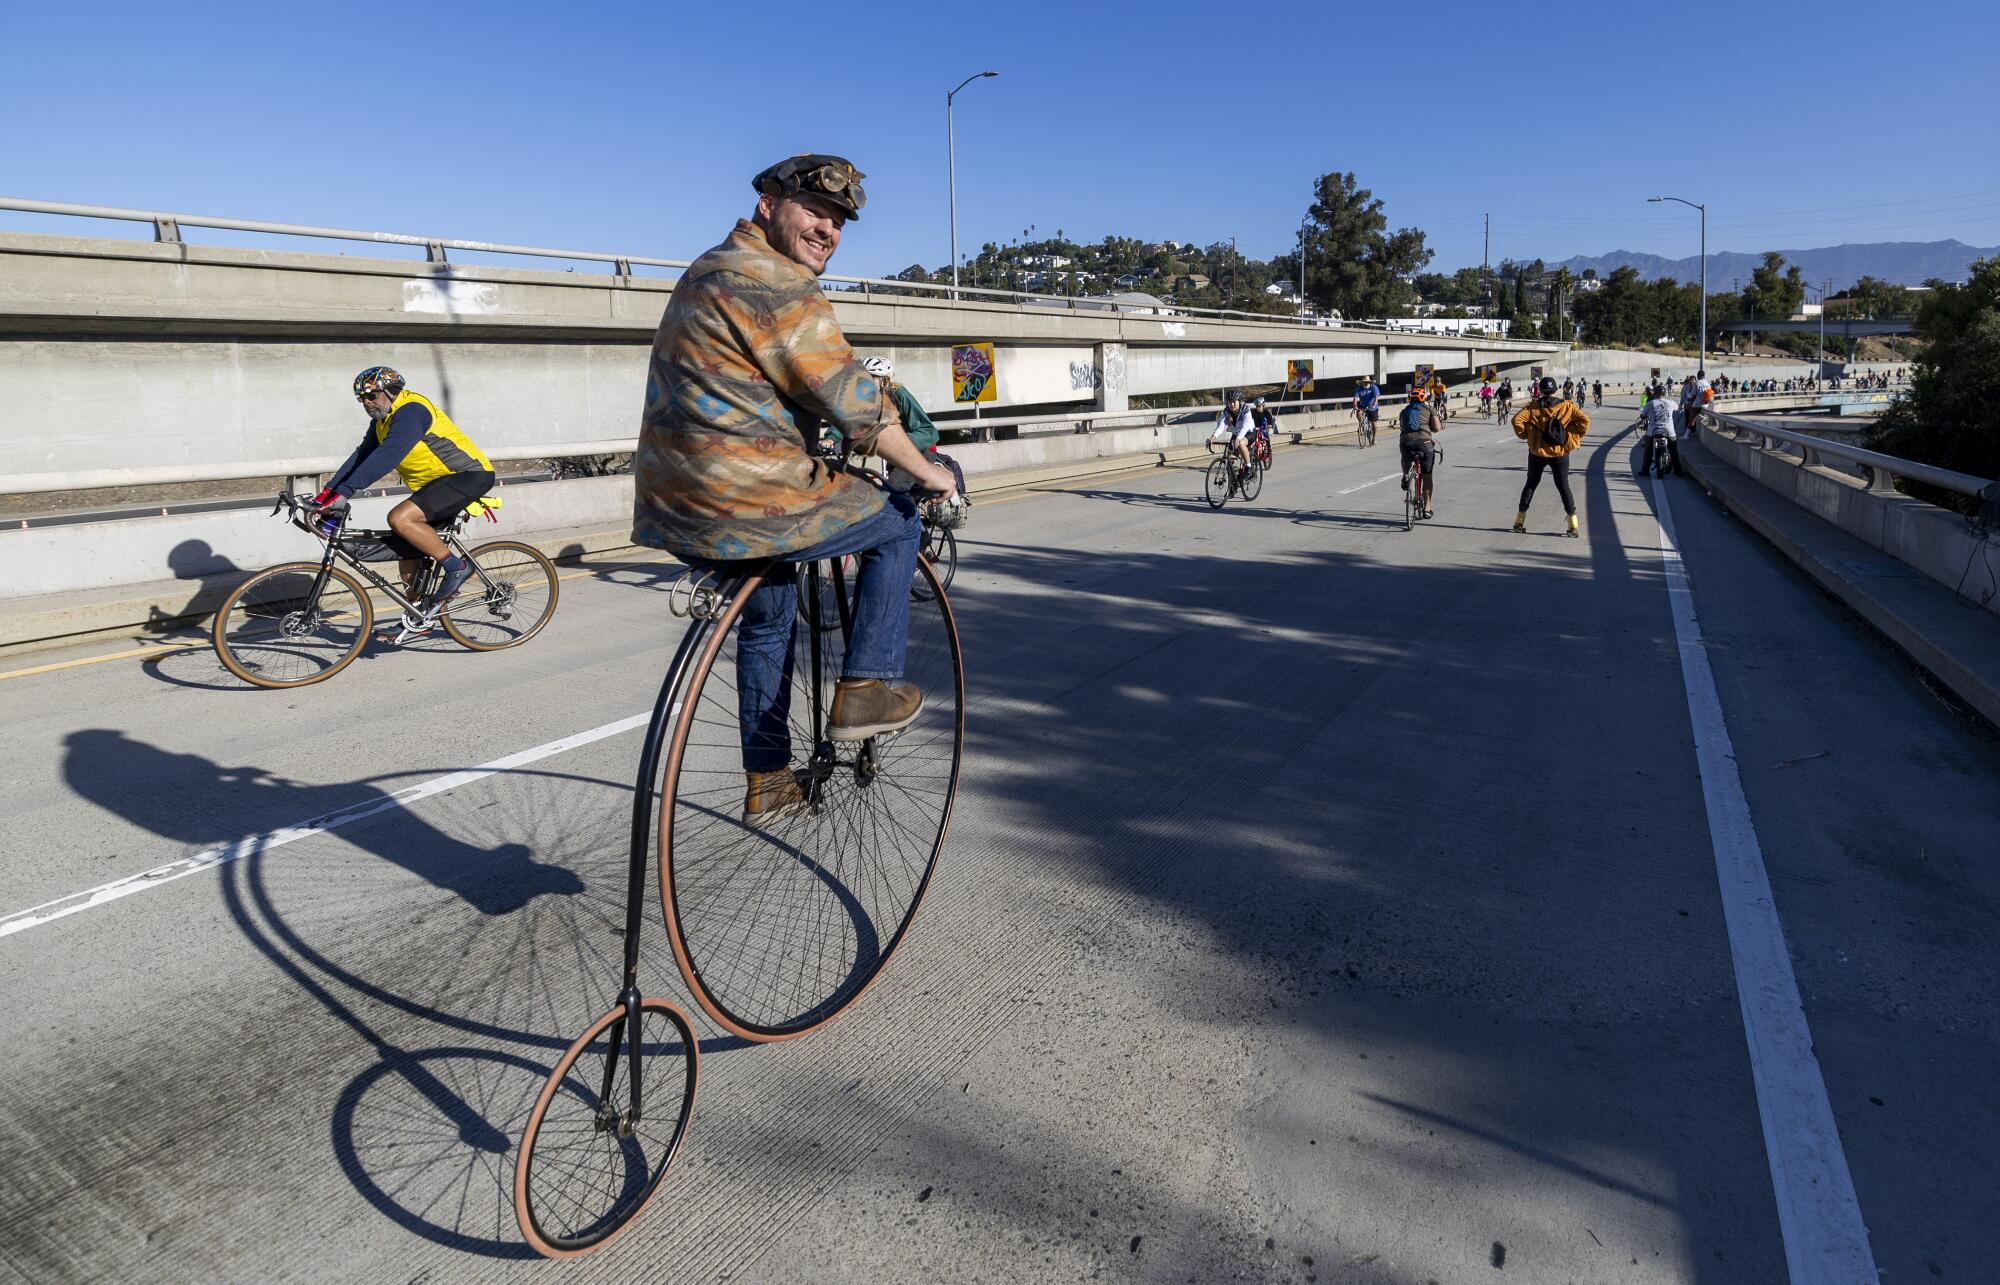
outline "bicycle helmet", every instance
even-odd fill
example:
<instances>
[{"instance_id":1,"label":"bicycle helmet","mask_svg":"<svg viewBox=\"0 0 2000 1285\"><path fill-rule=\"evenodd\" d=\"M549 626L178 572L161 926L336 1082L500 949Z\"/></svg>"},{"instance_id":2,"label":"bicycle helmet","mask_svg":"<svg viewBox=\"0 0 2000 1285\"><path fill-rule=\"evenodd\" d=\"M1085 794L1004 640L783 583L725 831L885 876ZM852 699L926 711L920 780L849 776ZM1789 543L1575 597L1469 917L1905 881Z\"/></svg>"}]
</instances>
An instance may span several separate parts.
<instances>
[{"instance_id":1,"label":"bicycle helmet","mask_svg":"<svg viewBox=\"0 0 2000 1285\"><path fill-rule=\"evenodd\" d=\"M1264 407L1266 399L1262 396L1257 396L1252 403L1254 407Z\"/></svg>"},{"instance_id":2,"label":"bicycle helmet","mask_svg":"<svg viewBox=\"0 0 2000 1285\"><path fill-rule=\"evenodd\" d=\"M394 369L384 366L374 366L366 369L356 376L353 382L353 390L357 399L380 392L387 392L392 398L403 391L405 384L403 377Z\"/></svg>"},{"instance_id":3,"label":"bicycle helmet","mask_svg":"<svg viewBox=\"0 0 2000 1285\"><path fill-rule=\"evenodd\" d=\"M1240 390L1232 389L1228 389L1225 393L1225 403L1239 402L1242 400Z\"/></svg>"},{"instance_id":4,"label":"bicycle helmet","mask_svg":"<svg viewBox=\"0 0 2000 1285\"><path fill-rule=\"evenodd\" d=\"M1426 401L1429 395L1427 389L1421 386L1417 386L1412 389L1409 395L1409 400L1416 403L1422 403Z\"/></svg>"},{"instance_id":5,"label":"bicycle helmet","mask_svg":"<svg viewBox=\"0 0 2000 1285\"><path fill-rule=\"evenodd\" d=\"M893 379L893 366L888 358L877 356L871 356L863 360L862 365L865 371L878 379L884 380Z\"/></svg>"}]
</instances>

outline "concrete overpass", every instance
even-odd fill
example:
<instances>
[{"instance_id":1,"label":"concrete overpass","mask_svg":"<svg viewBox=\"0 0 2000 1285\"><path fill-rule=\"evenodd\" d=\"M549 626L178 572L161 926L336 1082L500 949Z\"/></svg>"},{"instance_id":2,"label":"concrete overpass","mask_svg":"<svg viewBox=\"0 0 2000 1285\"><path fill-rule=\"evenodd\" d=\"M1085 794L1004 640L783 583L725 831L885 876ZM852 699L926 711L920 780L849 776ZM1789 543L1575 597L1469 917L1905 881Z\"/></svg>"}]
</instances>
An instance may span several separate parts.
<instances>
[{"instance_id":1,"label":"concrete overpass","mask_svg":"<svg viewBox=\"0 0 2000 1285\"><path fill-rule=\"evenodd\" d=\"M1823 324L1818 320L1735 320L1712 326L1711 330L1717 332L1820 334L1860 337L1915 334L1912 319L1842 319L1829 319Z\"/></svg>"},{"instance_id":2,"label":"concrete overpass","mask_svg":"<svg viewBox=\"0 0 2000 1285\"><path fill-rule=\"evenodd\" d=\"M114 472L133 482L314 472L344 458L356 430L345 381L367 364L393 364L477 431L489 451L623 450L635 434L647 346L671 290L678 261L460 242L429 242L438 261L454 246L546 256L573 254L601 272L574 272L198 246L175 239L148 241L0 233L0 381L55 397L37 410L38 431L0 436L0 473L13 491L110 484ZM900 377L927 407L951 408L950 347L958 342L994 342L1000 397L981 412L1093 410L1116 416L1136 397L1283 382L1289 360L1312 360L1323 393L1346 392L1363 372L1390 381L1428 363L1448 374L1550 362L1565 345L1433 337L1192 312L1108 311L1087 302L963 290L957 299L902 283L831 277L825 280L846 333L863 350L893 356ZM1 206L150 220L163 239L197 223L257 231L424 243L423 238L3 200Z\"/></svg>"}]
</instances>

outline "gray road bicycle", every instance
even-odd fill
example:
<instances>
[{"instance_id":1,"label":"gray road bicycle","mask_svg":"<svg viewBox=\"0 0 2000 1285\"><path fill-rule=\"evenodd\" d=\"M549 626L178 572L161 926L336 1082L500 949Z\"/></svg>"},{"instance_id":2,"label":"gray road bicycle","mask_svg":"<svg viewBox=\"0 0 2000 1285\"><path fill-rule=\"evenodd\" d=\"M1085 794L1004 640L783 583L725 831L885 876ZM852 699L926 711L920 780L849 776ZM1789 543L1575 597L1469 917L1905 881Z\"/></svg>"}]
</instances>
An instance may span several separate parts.
<instances>
[{"instance_id":1,"label":"gray road bicycle","mask_svg":"<svg viewBox=\"0 0 2000 1285\"><path fill-rule=\"evenodd\" d=\"M234 590L216 613L211 633L216 652L227 670L246 682L262 688L293 688L327 680L358 658L371 637L378 597L401 615L401 632L414 637L434 623L458 644L478 652L519 646L541 632L556 608L560 590L554 565L539 550L518 541L498 540L467 547L462 529L469 515L461 512L437 531L447 548L471 562L473 575L433 619L416 605L436 588L443 571L436 562L425 558L413 586L377 573L369 564L392 561L415 554L391 531L348 528L346 512L335 515L331 532L314 531L306 502L288 491L279 493L273 511L324 542L320 561L281 564L255 575Z\"/></svg>"}]
</instances>

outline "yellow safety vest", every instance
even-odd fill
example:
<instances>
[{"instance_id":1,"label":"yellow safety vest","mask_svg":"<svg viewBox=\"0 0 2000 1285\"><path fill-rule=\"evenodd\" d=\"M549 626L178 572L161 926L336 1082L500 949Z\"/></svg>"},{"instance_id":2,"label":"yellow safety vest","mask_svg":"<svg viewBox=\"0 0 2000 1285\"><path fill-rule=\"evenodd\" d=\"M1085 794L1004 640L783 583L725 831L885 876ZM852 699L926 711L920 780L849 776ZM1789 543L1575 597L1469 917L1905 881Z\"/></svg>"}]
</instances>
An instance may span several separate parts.
<instances>
[{"instance_id":1,"label":"yellow safety vest","mask_svg":"<svg viewBox=\"0 0 2000 1285\"><path fill-rule=\"evenodd\" d=\"M396 412L412 402L430 411L432 423L425 435L396 466L399 479L412 492L452 473L493 470L492 462L453 422L442 410L425 397L405 389L393 401L390 415L373 423L378 443L386 439Z\"/></svg>"}]
</instances>

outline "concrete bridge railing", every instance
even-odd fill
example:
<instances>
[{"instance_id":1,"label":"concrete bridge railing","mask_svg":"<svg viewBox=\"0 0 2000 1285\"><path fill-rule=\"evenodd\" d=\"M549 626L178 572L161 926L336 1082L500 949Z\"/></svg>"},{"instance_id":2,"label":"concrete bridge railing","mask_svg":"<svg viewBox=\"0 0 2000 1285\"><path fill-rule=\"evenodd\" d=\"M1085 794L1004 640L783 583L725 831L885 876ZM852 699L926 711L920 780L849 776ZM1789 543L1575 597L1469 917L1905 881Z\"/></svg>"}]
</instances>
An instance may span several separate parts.
<instances>
[{"instance_id":1,"label":"concrete bridge railing","mask_svg":"<svg viewBox=\"0 0 2000 1285\"><path fill-rule=\"evenodd\" d=\"M1808 511L1954 591L1965 592L1968 573L1974 575L1982 554L2000 560L2000 482L1939 468L1728 413L1710 412L1705 415L1704 447L1711 454ZM1895 483L1909 480L1981 502L1972 518L1900 492ZM2000 616L2000 593L1992 593L1983 600L1984 609ZM1859 477L1835 465L1847 465L1859 471Z\"/></svg>"}]
</instances>

